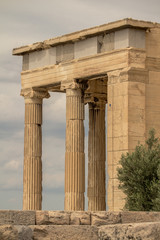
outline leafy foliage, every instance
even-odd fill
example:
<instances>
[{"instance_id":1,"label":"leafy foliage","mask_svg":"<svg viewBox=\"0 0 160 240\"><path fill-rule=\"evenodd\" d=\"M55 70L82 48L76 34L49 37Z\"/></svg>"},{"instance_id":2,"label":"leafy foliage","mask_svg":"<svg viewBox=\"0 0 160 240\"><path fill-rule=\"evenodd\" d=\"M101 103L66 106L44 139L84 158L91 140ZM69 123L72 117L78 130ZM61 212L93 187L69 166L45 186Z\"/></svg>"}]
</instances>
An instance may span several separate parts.
<instances>
[{"instance_id":1,"label":"leafy foliage","mask_svg":"<svg viewBox=\"0 0 160 240\"><path fill-rule=\"evenodd\" d=\"M159 139L155 137L155 130L153 129L149 131L149 136L147 140L145 145L140 145L136 146L135 151L131 153L127 153L126 155L122 154L120 162L122 168L117 168L118 174L118 178L120 183L119 187L126 195L126 200L125 209L131 211L160 211L160 143Z\"/></svg>"}]
</instances>

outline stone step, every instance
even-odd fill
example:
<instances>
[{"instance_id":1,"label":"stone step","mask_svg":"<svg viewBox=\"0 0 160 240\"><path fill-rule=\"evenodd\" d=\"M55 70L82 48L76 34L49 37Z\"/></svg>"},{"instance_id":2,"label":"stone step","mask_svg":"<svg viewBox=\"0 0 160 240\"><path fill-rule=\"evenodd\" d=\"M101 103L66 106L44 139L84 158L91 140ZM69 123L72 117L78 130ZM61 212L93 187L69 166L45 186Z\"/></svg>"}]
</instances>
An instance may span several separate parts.
<instances>
[{"instance_id":1,"label":"stone step","mask_svg":"<svg viewBox=\"0 0 160 240\"><path fill-rule=\"evenodd\" d=\"M99 212L77 211L73 212L65 211L32 211L10 210L0 210L0 225L8 224L19 225L93 225L97 226L115 224L135 223L146 222L160 222L160 212L111 212L103 211Z\"/></svg>"},{"instance_id":2,"label":"stone step","mask_svg":"<svg viewBox=\"0 0 160 240\"><path fill-rule=\"evenodd\" d=\"M31 240L29 239L38 240L57 240L61 239L66 240L75 240L79 239L92 240L125 240L129 239L146 240L160 240L160 212L82 212L48 211L24 211L4 210L0 210L0 240Z\"/></svg>"},{"instance_id":3,"label":"stone step","mask_svg":"<svg viewBox=\"0 0 160 240\"><path fill-rule=\"evenodd\" d=\"M102 226L99 228L98 235L98 239L101 240L145 240L159 240L160 238L160 222L148 222L146 223L132 223L126 224L108 225Z\"/></svg>"},{"instance_id":4,"label":"stone step","mask_svg":"<svg viewBox=\"0 0 160 240\"><path fill-rule=\"evenodd\" d=\"M85 226L61 225L31 225L27 226L19 225L1 225L0 228L0 239L3 240L33 240L31 239L38 240L88 240L92 239L93 240L97 240L98 238L98 228L95 226Z\"/></svg>"},{"instance_id":5,"label":"stone step","mask_svg":"<svg viewBox=\"0 0 160 240\"><path fill-rule=\"evenodd\" d=\"M27 226L19 225L0 225L0 239L3 240L63 240L121 240L130 240L128 239L137 240L160 240L160 222L149 222L147 223L138 223L118 224L98 226L80 225L81 226L69 225L31 225Z\"/></svg>"}]
</instances>

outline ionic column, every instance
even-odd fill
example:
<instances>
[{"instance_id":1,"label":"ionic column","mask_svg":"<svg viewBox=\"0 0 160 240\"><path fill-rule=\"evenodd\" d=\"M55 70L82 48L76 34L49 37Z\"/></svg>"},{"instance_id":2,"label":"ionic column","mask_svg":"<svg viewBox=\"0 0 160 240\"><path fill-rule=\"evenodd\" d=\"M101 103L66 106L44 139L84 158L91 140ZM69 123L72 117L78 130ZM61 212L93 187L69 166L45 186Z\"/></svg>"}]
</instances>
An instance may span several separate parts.
<instances>
[{"instance_id":1,"label":"ionic column","mask_svg":"<svg viewBox=\"0 0 160 240\"><path fill-rule=\"evenodd\" d=\"M106 146L105 139L105 106L106 102L104 101L98 101L100 102L89 103L89 127L88 148L88 210L91 211L102 211L106 210L106 200L105 179L105 165L106 155L105 150Z\"/></svg>"},{"instance_id":2,"label":"ionic column","mask_svg":"<svg viewBox=\"0 0 160 240\"><path fill-rule=\"evenodd\" d=\"M23 180L23 210L41 210L42 206L42 163L41 159L42 153L42 132L41 128L42 122L42 98L48 98L49 96L48 92L44 89L29 89L27 90L21 90L21 94L25 99L25 122L24 145L24 157Z\"/></svg>"},{"instance_id":3,"label":"ionic column","mask_svg":"<svg viewBox=\"0 0 160 240\"><path fill-rule=\"evenodd\" d=\"M84 201L85 183L85 164L84 143L84 122L83 124L84 116L84 102L82 96L82 89L66 89L66 143L65 166L65 210L84 210L84 205L85 199Z\"/></svg>"}]
</instances>

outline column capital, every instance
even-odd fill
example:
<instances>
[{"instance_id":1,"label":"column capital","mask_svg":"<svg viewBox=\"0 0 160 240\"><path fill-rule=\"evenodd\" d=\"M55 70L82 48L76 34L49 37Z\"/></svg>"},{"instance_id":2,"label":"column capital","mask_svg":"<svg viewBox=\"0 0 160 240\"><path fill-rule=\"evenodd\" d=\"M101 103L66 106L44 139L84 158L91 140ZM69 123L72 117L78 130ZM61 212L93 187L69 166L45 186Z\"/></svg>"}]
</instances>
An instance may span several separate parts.
<instances>
[{"instance_id":1,"label":"column capital","mask_svg":"<svg viewBox=\"0 0 160 240\"><path fill-rule=\"evenodd\" d=\"M43 97L44 98L49 98L50 96L50 95L46 89L44 88L29 88L27 89L22 89L20 95L24 97L25 99L25 101L29 102L29 101L37 103L40 102L38 103L42 102Z\"/></svg>"},{"instance_id":2,"label":"column capital","mask_svg":"<svg viewBox=\"0 0 160 240\"><path fill-rule=\"evenodd\" d=\"M90 103L91 103L95 106L100 107L101 105L105 105L107 102L107 78L102 78L100 79L88 80L86 86L87 84L87 87L84 93L85 104Z\"/></svg>"},{"instance_id":3,"label":"column capital","mask_svg":"<svg viewBox=\"0 0 160 240\"><path fill-rule=\"evenodd\" d=\"M97 108L97 110L102 109L100 110L105 110L105 106L107 102L108 101L106 101L103 99L101 99L97 101L96 102L94 98L93 102L91 98L91 101L87 102L88 104L89 102L89 109L93 109L94 107L95 111Z\"/></svg>"},{"instance_id":4,"label":"column capital","mask_svg":"<svg viewBox=\"0 0 160 240\"><path fill-rule=\"evenodd\" d=\"M61 83L61 90L63 90L63 91L67 89L77 90L78 89L82 89L83 88L83 84L81 83L79 83L75 80L77 79L72 79L74 80L69 80Z\"/></svg>"}]
</instances>

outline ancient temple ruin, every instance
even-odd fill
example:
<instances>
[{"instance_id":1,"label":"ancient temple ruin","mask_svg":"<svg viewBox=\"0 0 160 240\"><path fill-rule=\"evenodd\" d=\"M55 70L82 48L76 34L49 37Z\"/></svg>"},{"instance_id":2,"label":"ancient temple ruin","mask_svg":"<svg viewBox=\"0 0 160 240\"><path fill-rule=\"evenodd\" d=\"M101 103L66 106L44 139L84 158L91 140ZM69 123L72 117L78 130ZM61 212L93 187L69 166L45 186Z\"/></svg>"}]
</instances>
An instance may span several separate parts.
<instances>
[{"instance_id":1,"label":"ancient temple ruin","mask_svg":"<svg viewBox=\"0 0 160 240\"><path fill-rule=\"evenodd\" d=\"M41 210L42 198L42 135L41 131L42 121L42 103L44 98L49 98L49 91L66 93L66 143L65 166L65 210L84 210L85 172L84 129L84 105L88 103L89 111L88 164L88 210L95 211L106 210L106 197L105 176L107 170L109 177L107 191L107 199L109 211L117 211L123 208L124 203L123 194L118 188L117 174L116 170L122 153L133 151L138 142L144 143L148 130L153 126L160 135L160 24L130 19L125 19L100 26L25 46L13 50L13 55L23 55L23 63L21 77L21 94L25 100L25 124L24 147L24 171L23 194L23 210ZM107 146L105 139L105 107L107 103ZM104 168L107 153L107 169Z\"/></svg>"}]
</instances>

